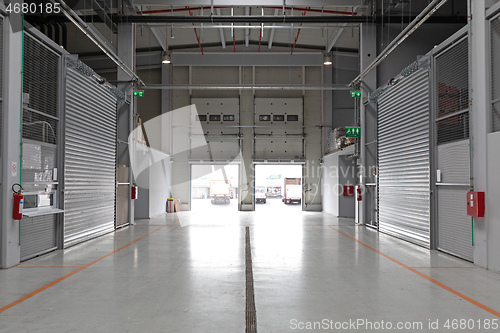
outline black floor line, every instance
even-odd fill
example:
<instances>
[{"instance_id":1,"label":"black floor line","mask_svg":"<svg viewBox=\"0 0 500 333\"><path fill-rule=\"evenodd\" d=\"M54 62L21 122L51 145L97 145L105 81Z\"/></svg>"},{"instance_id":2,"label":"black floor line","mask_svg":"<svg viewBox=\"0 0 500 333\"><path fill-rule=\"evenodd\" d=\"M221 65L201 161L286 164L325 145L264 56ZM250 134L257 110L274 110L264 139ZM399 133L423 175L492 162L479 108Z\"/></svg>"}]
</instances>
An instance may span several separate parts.
<instances>
[{"instance_id":1,"label":"black floor line","mask_svg":"<svg viewBox=\"0 0 500 333\"><path fill-rule=\"evenodd\" d=\"M246 321L246 333L257 333L257 325L255 304L254 285L252 263L251 247L250 238L250 232L249 227L245 227L246 231L245 244L246 242L245 251L246 279L246 309L245 313Z\"/></svg>"}]
</instances>

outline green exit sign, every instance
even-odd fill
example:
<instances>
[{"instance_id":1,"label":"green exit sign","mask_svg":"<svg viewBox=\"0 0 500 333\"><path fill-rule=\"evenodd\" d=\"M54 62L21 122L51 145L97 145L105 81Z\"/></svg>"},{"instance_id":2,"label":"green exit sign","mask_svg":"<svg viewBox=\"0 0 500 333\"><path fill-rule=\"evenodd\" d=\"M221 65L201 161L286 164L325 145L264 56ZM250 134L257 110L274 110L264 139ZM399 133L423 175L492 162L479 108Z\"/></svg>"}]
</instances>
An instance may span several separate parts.
<instances>
[{"instance_id":1,"label":"green exit sign","mask_svg":"<svg viewBox=\"0 0 500 333\"><path fill-rule=\"evenodd\" d=\"M143 97L144 95L144 91L133 91L133 96L136 97Z\"/></svg>"},{"instance_id":2,"label":"green exit sign","mask_svg":"<svg viewBox=\"0 0 500 333\"><path fill-rule=\"evenodd\" d=\"M361 92L359 91L351 91L351 97L353 98L357 97L361 97Z\"/></svg>"},{"instance_id":3,"label":"green exit sign","mask_svg":"<svg viewBox=\"0 0 500 333\"><path fill-rule=\"evenodd\" d=\"M360 137L361 135L361 128L359 127L345 127L345 136L348 137Z\"/></svg>"}]
</instances>

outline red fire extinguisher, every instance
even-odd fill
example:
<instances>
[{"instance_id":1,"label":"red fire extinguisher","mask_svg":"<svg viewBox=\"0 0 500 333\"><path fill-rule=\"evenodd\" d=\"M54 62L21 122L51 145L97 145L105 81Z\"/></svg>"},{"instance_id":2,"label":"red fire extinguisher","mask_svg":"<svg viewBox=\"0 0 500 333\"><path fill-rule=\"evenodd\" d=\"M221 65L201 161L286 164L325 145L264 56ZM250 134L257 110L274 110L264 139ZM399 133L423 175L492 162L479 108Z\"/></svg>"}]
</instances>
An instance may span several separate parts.
<instances>
[{"instance_id":1,"label":"red fire extinguisher","mask_svg":"<svg viewBox=\"0 0 500 333\"><path fill-rule=\"evenodd\" d=\"M12 190L14 193L13 195L14 199L13 212L13 219L16 220L21 220L23 216L23 199L24 197L22 193L22 189L21 185L16 183L12 186ZM13 188L16 186L20 187L17 191Z\"/></svg>"},{"instance_id":2,"label":"red fire extinguisher","mask_svg":"<svg viewBox=\"0 0 500 333\"><path fill-rule=\"evenodd\" d=\"M357 189L357 201L362 201L362 198L361 189L359 186Z\"/></svg>"}]
</instances>

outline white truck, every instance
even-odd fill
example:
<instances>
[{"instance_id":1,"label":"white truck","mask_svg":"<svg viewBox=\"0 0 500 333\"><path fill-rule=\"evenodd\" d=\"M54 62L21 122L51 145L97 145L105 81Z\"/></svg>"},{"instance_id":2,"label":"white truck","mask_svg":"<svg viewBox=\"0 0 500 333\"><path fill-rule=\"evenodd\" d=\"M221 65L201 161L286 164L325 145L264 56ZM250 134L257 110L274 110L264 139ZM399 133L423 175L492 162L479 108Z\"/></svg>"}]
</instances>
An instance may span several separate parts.
<instances>
[{"instance_id":1,"label":"white truck","mask_svg":"<svg viewBox=\"0 0 500 333\"><path fill-rule=\"evenodd\" d=\"M284 178L284 185L282 193L283 197L282 201L286 204L290 204L295 203L299 204L301 203L302 193L301 178Z\"/></svg>"},{"instance_id":2,"label":"white truck","mask_svg":"<svg viewBox=\"0 0 500 333\"><path fill-rule=\"evenodd\" d=\"M255 188L255 199L256 203L266 203L267 196L266 191L267 193L266 188L267 187L257 186Z\"/></svg>"},{"instance_id":3,"label":"white truck","mask_svg":"<svg viewBox=\"0 0 500 333\"><path fill-rule=\"evenodd\" d=\"M211 204L229 204L232 196L231 189L231 185L229 180L210 180L210 192Z\"/></svg>"}]
</instances>

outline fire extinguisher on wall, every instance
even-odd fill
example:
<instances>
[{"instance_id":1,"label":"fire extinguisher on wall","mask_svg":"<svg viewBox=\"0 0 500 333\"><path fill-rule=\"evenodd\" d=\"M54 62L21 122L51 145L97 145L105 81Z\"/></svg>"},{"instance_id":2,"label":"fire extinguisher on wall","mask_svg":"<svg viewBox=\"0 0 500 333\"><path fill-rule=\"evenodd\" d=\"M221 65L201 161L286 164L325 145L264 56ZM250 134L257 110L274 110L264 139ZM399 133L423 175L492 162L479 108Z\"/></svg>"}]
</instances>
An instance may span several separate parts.
<instances>
[{"instance_id":1,"label":"fire extinguisher on wall","mask_svg":"<svg viewBox=\"0 0 500 333\"><path fill-rule=\"evenodd\" d=\"M357 201L362 201L362 196L361 189L358 185L357 190Z\"/></svg>"},{"instance_id":2,"label":"fire extinguisher on wall","mask_svg":"<svg viewBox=\"0 0 500 333\"><path fill-rule=\"evenodd\" d=\"M14 192L13 196L14 200L13 211L13 219L16 220L21 220L23 216L23 201L24 195L23 197L22 190L23 190L20 184L17 183L12 186L12 191ZM20 188L16 192L15 188L16 186Z\"/></svg>"}]
</instances>

